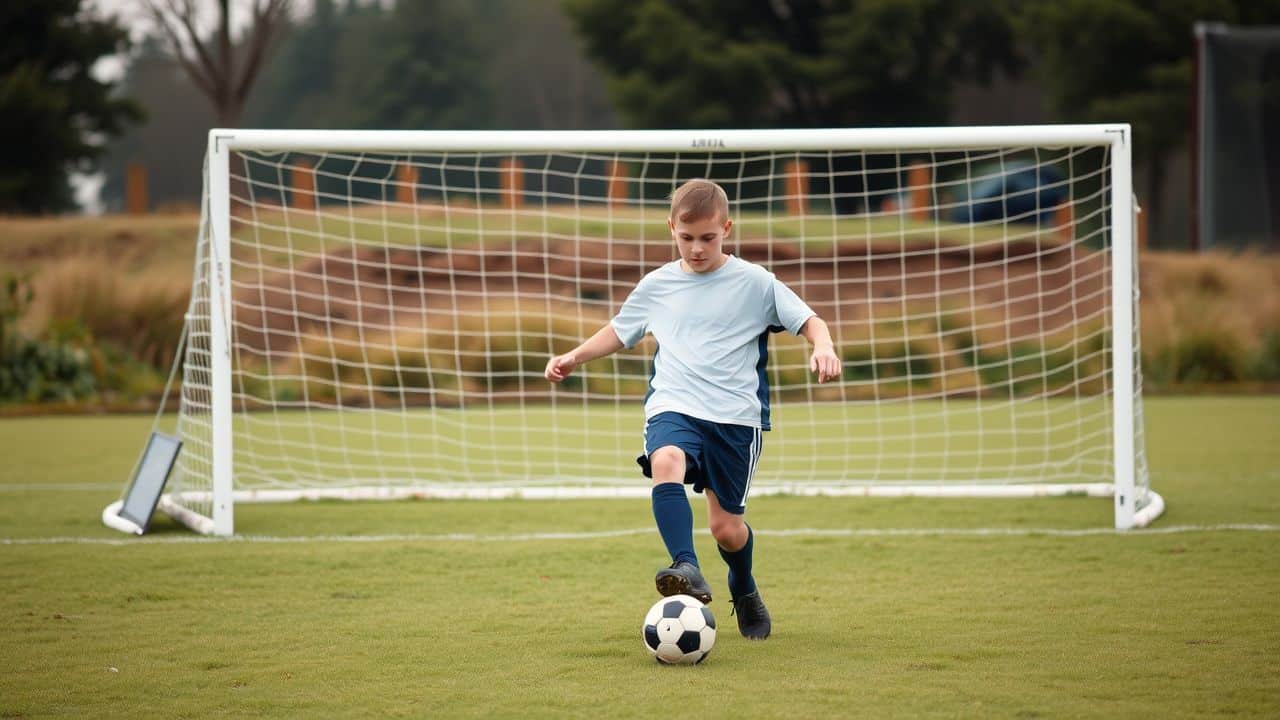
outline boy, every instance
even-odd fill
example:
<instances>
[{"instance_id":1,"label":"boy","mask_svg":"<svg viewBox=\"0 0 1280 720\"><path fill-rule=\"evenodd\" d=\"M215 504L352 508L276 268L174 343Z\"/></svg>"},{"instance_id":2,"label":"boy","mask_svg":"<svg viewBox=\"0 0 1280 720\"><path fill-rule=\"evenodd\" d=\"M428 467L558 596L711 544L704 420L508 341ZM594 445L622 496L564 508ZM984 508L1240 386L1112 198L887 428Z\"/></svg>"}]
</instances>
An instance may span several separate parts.
<instances>
[{"instance_id":1,"label":"boy","mask_svg":"<svg viewBox=\"0 0 1280 720\"><path fill-rule=\"evenodd\" d=\"M683 485L687 483L706 496L709 528L728 567L728 585L741 634L761 641L771 633L771 620L752 575L753 533L744 520L748 490L761 451L762 431L770 429L766 361L768 333L786 330L805 337L814 347L809 364L821 383L838 376L841 368L827 325L798 296L763 268L723 252L723 243L732 228L726 192L714 182L695 178L673 192L668 226L681 258L642 277L613 320L571 352L551 358L543 374L552 383L562 382L578 365L634 345L649 331L657 341L649 390L645 400L645 454L636 459L652 482L652 509L658 529L673 561L654 578L661 595L688 594L710 603L711 589L701 574L693 542L692 512Z\"/></svg>"}]
</instances>

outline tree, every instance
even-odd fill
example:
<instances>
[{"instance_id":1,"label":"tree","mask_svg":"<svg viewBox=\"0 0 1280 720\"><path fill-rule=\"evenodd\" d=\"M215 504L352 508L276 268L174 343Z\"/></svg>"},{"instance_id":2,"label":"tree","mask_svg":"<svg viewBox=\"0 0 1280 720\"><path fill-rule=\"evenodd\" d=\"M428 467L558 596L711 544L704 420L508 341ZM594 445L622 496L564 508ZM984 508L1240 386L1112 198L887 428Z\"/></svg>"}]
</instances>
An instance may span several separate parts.
<instances>
[{"instance_id":1,"label":"tree","mask_svg":"<svg viewBox=\"0 0 1280 720\"><path fill-rule=\"evenodd\" d=\"M1077 122L1129 122L1133 128L1136 165L1140 165L1139 193L1150 216L1160 217L1160 186L1169 154L1186 146L1189 142L1193 79L1193 28L1195 21L1218 21L1244 25L1280 23L1280 0L1186 0L1174 3L1157 0L1038 0L1025 6L1019 23L1039 51L1038 76L1047 91L1050 104L1061 120Z\"/></svg>"},{"instance_id":2,"label":"tree","mask_svg":"<svg viewBox=\"0 0 1280 720\"><path fill-rule=\"evenodd\" d=\"M128 35L114 20L95 17L84 11L79 0L8 0L0 5L0 35L6 39L0 46L0 130L8 140L0 159L0 212L38 213L64 210L74 206L68 180L69 171L92 172L109 136L119 134L127 123L141 120L142 110L134 101L113 95L114 83L97 79L91 72L98 59L128 49Z\"/></svg>"},{"instance_id":3,"label":"tree","mask_svg":"<svg viewBox=\"0 0 1280 720\"><path fill-rule=\"evenodd\" d=\"M996 68L1015 73L1020 66L1007 0L971 4L946 0L779 0L745 3L734 0L564 0L590 55L603 67L612 94L625 120L635 127L750 128L945 124L949 116L952 85L963 79L986 80ZM857 212L863 202L877 202L881 194L896 191L897 182L889 172L860 172L885 168L892 158L876 154L865 160L853 155L835 159L833 181L839 212Z\"/></svg>"},{"instance_id":4,"label":"tree","mask_svg":"<svg viewBox=\"0 0 1280 720\"><path fill-rule=\"evenodd\" d=\"M335 96L335 81L338 69L346 61L340 54L343 37L360 23L354 19L358 16L382 14L382 9L376 6L364 7L356 3L349 3L344 13L339 11L333 0L316 0L309 16L281 30L279 46L272 63L264 69L258 84L259 90L250 101L246 110L248 121L255 126L290 128L326 128L351 127L344 116L345 104Z\"/></svg>"},{"instance_id":5,"label":"tree","mask_svg":"<svg viewBox=\"0 0 1280 720\"><path fill-rule=\"evenodd\" d=\"M283 30L279 48L261 77L246 112L247 122L266 127L369 128L557 128L612 127L614 123L601 78L583 56L561 7L554 3L513 0L401 0L391 9L378 4L338 3L333 0L315 0L312 13Z\"/></svg>"},{"instance_id":6,"label":"tree","mask_svg":"<svg viewBox=\"0 0 1280 720\"><path fill-rule=\"evenodd\" d=\"M1007 2L961 3L944 0L776 0L772 2L636 0L564 0L589 53L605 69L612 94L626 119L636 127L798 127L944 123L948 116L951 84L963 79L985 80L996 67L1014 73L1020 66Z\"/></svg>"},{"instance_id":7,"label":"tree","mask_svg":"<svg viewBox=\"0 0 1280 720\"><path fill-rule=\"evenodd\" d=\"M108 212L121 212L125 210L126 172L129 165L140 162L147 170L149 201L153 209L198 206L202 189L202 166L209 129L215 126L212 109L171 56L159 38L147 36L133 53L121 83L122 89L147 109L146 123L131 128L110 144L100 164L106 176L100 191L101 201Z\"/></svg>"},{"instance_id":8,"label":"tree","mask_svg":"<svg viewBox=\"0 0 1280 720\"><path fill-rule=\"evenodd\" d=\"M239 53L232 40L232 26L230 0L218 0L219 17L213 34L204 37L199 29L198 0L143 0L153 20L168 40L171 50L191 80L212 103L217 124L222 127L237 127L250 92L272 43L287 20L292 0L252 0L251 11L252 21L245 33Z\"/></svg>"},{"instance_id":9,"label":"tree","mask_svg":"<svg viewBox=\"0 0 1280 720\"><path fill-rule=\"evenodd\" d=\"M475 13L471 0L399 0L383 19L367 18L369 34L354 33L343 41L344 66L339 67L335 83L339 95L348 101L353 126L395 129L440 129L485 127L490 110L490 94L485 71L483 51L476 42L474 27L485 19ZM359 49L349 46L352 40L360 43Z\"/></svg>"}]
</instances>

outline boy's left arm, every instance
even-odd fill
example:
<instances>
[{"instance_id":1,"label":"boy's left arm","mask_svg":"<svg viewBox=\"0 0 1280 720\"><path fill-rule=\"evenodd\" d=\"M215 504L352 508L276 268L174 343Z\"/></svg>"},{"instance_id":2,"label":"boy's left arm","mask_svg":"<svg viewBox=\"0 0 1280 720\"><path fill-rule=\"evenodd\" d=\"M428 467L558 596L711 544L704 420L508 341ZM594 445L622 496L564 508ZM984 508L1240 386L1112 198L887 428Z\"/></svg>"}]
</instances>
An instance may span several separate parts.
<instances>
[{"instance_id":1,"label":"boy's left arm","mask_svg":"<svg viewBox=\"0 0 1280 720\"><path fill-rule=\"evenodd\" d=\"M834 344L827 323L814 314L801 326L799 334L807 339L813 347L813 351L810 362L811 371L817 372L819 384L839 377L842 370L842 364L834 349Z\"/></svg>"}]
</instances>

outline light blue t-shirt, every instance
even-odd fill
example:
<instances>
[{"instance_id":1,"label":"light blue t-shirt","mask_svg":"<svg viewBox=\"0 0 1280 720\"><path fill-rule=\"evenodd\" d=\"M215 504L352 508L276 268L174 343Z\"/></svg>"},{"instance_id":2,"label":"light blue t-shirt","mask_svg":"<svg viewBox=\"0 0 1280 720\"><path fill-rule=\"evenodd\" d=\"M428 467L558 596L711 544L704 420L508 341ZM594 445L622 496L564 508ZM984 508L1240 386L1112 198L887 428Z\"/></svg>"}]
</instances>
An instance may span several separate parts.
<instances>
[{"instance_id":1,"label":"light blue t-shirt","mask_svg":"<svg viewBox=\"0 0 1280 720\"><path fill-rule=\"evenodd\" d=\"M685 272L677 259L643 276L610 324L625 347L632 347L651 332L658 344L645 405L646 420L661 412L674 411L704 420L769 429L769 393L766 368L769 333L785 329L795 335L814 313L795 293L764 268L730 255L721 267L708 273Z\"/></svg>"}]
</instances>

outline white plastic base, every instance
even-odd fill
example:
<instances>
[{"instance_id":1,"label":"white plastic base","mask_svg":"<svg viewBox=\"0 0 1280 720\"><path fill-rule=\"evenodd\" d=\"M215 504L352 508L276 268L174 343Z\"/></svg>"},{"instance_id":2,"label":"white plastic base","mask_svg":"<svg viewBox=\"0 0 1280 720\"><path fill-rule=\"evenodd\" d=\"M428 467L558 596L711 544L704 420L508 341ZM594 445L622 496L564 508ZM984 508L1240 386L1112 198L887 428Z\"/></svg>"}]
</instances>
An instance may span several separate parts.
<instances>
[{"instance_id":1,"label":"white plastic base","mask_svg":"<svg viewBox=\"0 0 1280 720\"><path fill-rule=\"evenodd\" d=\"M119 516L119 512L123 505L123 500L117 500L106 507L102 512L102 522L108 527L126 533L136 535L143 535L143 529L131 521Z\"/></svg>"},{"instance_id":2,"label":"white plastic base","mask_svg":"<svg viewBox=\"0 0 1280 720\"><path fill-rule=\"evenodd\" d=\"M1162 515L1165 508L1165 504L1163 498L1157 493L1153 491L1147 491L1147 503L1133 515L1133 527L1138 528L1146 527L1155 520Z\"/></svg>"}]
</instances>

